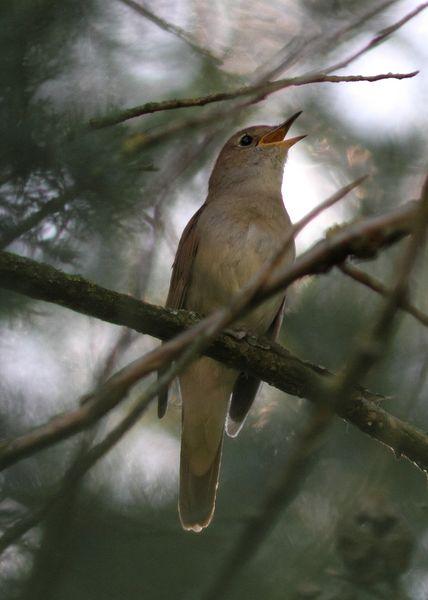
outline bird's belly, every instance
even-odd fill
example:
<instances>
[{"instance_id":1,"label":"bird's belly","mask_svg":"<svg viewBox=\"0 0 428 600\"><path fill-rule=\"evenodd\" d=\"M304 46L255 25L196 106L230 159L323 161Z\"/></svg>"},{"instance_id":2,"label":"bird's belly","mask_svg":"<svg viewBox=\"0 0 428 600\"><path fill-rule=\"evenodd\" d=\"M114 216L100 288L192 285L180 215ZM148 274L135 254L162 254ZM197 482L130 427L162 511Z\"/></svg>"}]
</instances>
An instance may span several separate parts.
<instances>
[{"instance_id":1,"label":"bird's belly","mask_svg":"<svg viewBox=\"0 0 428 600\"><path fill-rule=\"evenodd\" d=\"M272 256L274 252L281 244L284 232L275 236L271 228L264 228L251 224L244 230L219 232L218 236L210 236L202 241L198 249L194 264L192 278L187 297L186 307L202 314L206 314L230 302L232 296L244 287L260 270ZM234 324L259 334L266 332L280 307L284 296L282 292L262 304ZM281 265L292 262L295 254L291 251L285 255Z\"/></svg>"}]
</instances>

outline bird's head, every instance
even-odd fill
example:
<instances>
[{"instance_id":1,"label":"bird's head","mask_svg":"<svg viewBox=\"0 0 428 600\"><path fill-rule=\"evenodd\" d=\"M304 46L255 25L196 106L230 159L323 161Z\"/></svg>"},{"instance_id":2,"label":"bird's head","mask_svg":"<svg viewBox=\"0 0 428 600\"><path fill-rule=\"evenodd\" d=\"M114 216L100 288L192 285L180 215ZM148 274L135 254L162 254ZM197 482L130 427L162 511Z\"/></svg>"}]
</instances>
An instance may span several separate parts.
<instances>
[{"instance_id":1,"label":"bird's head","mask_svg":"<svg viewBox=\"0 0 428 600\"><path fill-rule=\"evenodd\" d=\"M218 157L211 175L209 185L210 192L217 190L227 190L235 186L242 188L252 187L250 189L262 188L267 192L280 189L282 181L283 169L289 149L306 135L302 135L286 139L286 136L291 126L301 113L300 110L284 122L274 127L262 125L249 127L234 134L225 144Z\"/></svg>"}]
</instances>

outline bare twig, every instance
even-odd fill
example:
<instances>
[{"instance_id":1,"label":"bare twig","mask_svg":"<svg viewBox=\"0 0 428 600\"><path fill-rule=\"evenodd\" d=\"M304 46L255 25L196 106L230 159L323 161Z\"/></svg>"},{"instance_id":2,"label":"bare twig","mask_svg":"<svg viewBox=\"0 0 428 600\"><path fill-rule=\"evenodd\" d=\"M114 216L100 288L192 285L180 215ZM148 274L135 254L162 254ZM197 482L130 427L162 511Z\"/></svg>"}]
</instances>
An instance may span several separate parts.
<instances>
[{"instance_id":1,"label":"bare twig","mask_svg":"<svg viewBox=\"0 0 428 600\"><path fill-rule=\"evenodd\" d=\"M337 70L344 68L366 53L376 47L388 38L392 34L427 7L428 3L424 3L395 23L379 32L364 46L354 53L334 64L321 70L327 75ZM321 72L318 70L306 72L301 78L310 80L311 76L315 77ZM254 104L265 98L267 95L262 93L256 96L247 104ZM299 49L296 49L294 59L292 56L290 61L286 59L284 62L285 65L291 64L299 55ZM340 37L346 34L349 29L346 28L342 31L337 32L338 40L340 40ZM377 12L376 9L368 14L367 18L371 18L371 16ZM330 44L336 41L333 35L330 39ZM283 68L284 64L279 66ZM380 79L386 79L381 76ZM412 76L417 74L416 71ZM267 80L261 79L262 82ZM371 80L376 82L376 79ZM322 45L323 41L319 44Z\"/></svg>"},{"instance_id":2,"label":"bare twig","mask_svg":"<svg viewBox=\"0 0 428 600\"><path fill-rule=\"evenodd\" d=\"M224 101L234 100L243 97L257 94L261 99L272 93L290 87L318 83L365 82L374 82L384 79L402 79L414 77L419 71L414 71L407 73L386 73L373 76L355 75L334 76L327 74L333 69L329 68L327 72L321 72L249 86L243 86L229 92L220 92L194 98L174 99L157 102L150 102L108 115L104 117L91 119L89 123L92 128L97 129L120 123L133 118L162 111L204 106L208 104Z\"/></svg>"},{"instance_id":3,"label":"bare twig","mask_svg":"<svg viewBox=\"0 0 428 600\"><path fill-rule=\"evenodd\" d=\"M81 480L91 466L91 446L95 431L91 430L87 433L77 454L67 472L58 486L57 492L53 495L38 508L30 512L7 529L0 538L0 554L41 521L48 517L47 526L28 587L29 591L29 597L36 598L41 597L45 598L54 587L56 582L56 577L65 559L59 547L64 547L78 494ZM95 379L99 387L111 374L117 362L133 341L137 335L131 329L123 327L118 336L116 342L107 356ZM155 244L153 239L148 254L143 251L136 262L134 288L134 292L137 297L144 297L152 261ZM154 221L154 233L159 231L160 213ZM140 273L137 263L144 263L144 272ZM48 565L49 578L46 578L46 565Z\"/></svg>"},{"instance_id":4,"label":"bare twig","mask_svg":"<svg viewBox=\"0 0 428 600\"><path fill-rule=\"evenodd\" d=\"M163 127L157 128L150 132L138 133L130 136L129 142L124 144L125 152L132 155L151 145L164 141L184 131L193 131L209 124L221 122L235 115L239 115L250 106L261 101L274 92L288 87L305 85L311 83L332 83L366 81L374 82L383 79L402 79L416 76L420 71L414 71L409 73L401 74L390 73L373 76L338 76L322 74L307 77L303 76L292 79L278 81L258 87L261 91L249 100L231 107L201 115L187 119L174 121ZM112 121L109 125L114 123L118 114L111 116ZM251 94L244 93L240 95L246 96ZM188 99L189 103L196 99ZM91 125L98 129L97 124ZM243 91L247 88L239 88Z\"/></svg>"},{"instance_id":5,"label":"bare twig","mask_svg":"<svg viewBox=\"0 0 428 600\"><path fill-rule=\"evenodd\" d=\"M280 264L282 258L295 237L304 227L325 210L335 204L351 191L357 187L367 179L367 174L345 186L311 211L292 227L290 232L283 241L281 246L268 265L263 269L259 273L243 292L241 301L243 305L253 306L252 300L258 292L266 288L273 273Z\"/></svg>"},{"instance_id":6,"label":"bare twig","mask_svg":"<svg viewBox=\"0 0 428 600\"><path fill-rule=\"evenodd\" d=\"M109 449L118 441L122 427L122 422L118 427L114 428L103 440L88 450L79 460L75 461L63 479L56 493L51 496L48 501L6 529L0 538L0 554L4 552L8 547L14 543L29 530L34 527L48 515L52 510L57 509L64 499L69 500L71 491L74 490L84 476ZM144 410L143 406L140 407L139 417L143 414Z\"/></svg>"},{"instance_id":7,"label":"bare twig","mask_svg":"<svg viewBox=\"0 0 428 600\"><path fill-rule=\"evenodd\" d=\"M133 0L120 0L118 1L132 9L140 15L153 23L163 30L174 35L187 44L191 49L214 62L216 64L221 64L222 60L214 55L213 53L206 48L199 45L193 37L183 29L169 22L152 12L144 5Z\"/></svg>"},{"instance_id":8,"label":"bare twig","mask_svg":"<svg viewBox=\"0 0 428 600\"><path fill-rule=\"evenodd\" d=\"M409 278L416 260L418 254L425 241L428 222L428 175L424 183L417 213L414 221L412 235L409 241L408 246L401 265L398 271L396 283L387 299L386 304L376 325L373 332L373 340L387 340L390 334L392 321L395 314L399 306L407 299L409 282Z\"/></svg>"},{"instance_id":9,"label":"bare twig","mask_svg":"<svg viewBox=\"0 0 428 600\"><path fill-rule=\"evenodd\" d=\"M46 502L41 506L25 515L8 527L4 531L0 537L0 554L4 552L7 548L13 544L26 533L44 519L49 512L52 506L51 502Z\"/></svg>"},{"instance_id":10,"label":"bare twig","mask_svg":"<svg viewBox=\"0 0 428 600\"><path fill-rule=\"evenodd\" d=\"M322 35L318 32L310 37L296 36L293 40L292 49L289 42L264 64L260 66L256 71L261 74L256 77L256 82L259 83L273 79L283 73L299 60L307 56L319 55L325 50L337 49L338 46L348 34L357 30L364 24L397 2L397 0L387 0L359 16L355 21L345 26L334 31L326 36ZM285 58L278 64L272 68L272 63L275 59L285 54Z\"/></svg>"},{"instance_id":11,"label":"bare twig","mask_svg":"<svg viewBox=\"0 0 428 600\"><path fill-rule=\"evenodd\" d=\"M381 79L401 79L415 76L419 72L403 73L390 73L373 76L333 76L329 74L333 71L342 68L381 43L390 35L426 8L428 4L425 3L389 27L378 33L371 41L356 52L344 59L320 71L312 71L297 77L270 82L257 83L251 86L246 86L227 92L222 92L196 98L178 99L156 102L150 102L136 107L113 113L104 117L90 120L90 126L96 129L116 124L138 116L155 112L180 108L201 106L215 102L225 101L250 96L249 100L226 111L218 111L197 118L176 122L149 134L143 133L133 137L127 147L127 152L134 153L147 146L164 140L182 131L192 128L197 128L224 118L232 113L239 113L249 105L259 102L274 92L293 86L327 82L333 83L363 81L377 81Z\"/></svg>"},{"instance_id":12,"label":"bare twig","mask_svg":"<svg viewBox=\"0 0 428 600\"><path fill-rule=\"evenodd\" d=\"M397 3L398 0L386 0L368 11L359 16L355 22L351 23L336 31L330 36L327 43L331 43L335 40L341 41L342 37L351 32L354 31L382 12L383 12L388 8Z\"/></svg>"},{"instance_id":13,"label":"bare twig","mask_svg":"<svg viewBox=\"0 0 428 600\"><path fill-rule=\"evenodd\" d=\"M381 281L358 268L348 262L338 267L341 272L358 282L379 294L385 297L389 295L390 291ZM400 308L412 315L416 319L425 326L428 326L428 315L416 307L405 298L401 300Z\"/></svg>"},{"instance_id":14,"label":"bare twig","mask_svg":"<svg viewBox=\"0 0 428 600\"><path fill-rule=\"evenodd\" d=\"M95 129L113 125L136 117L160 111L199 106L203 106L210 103L237 99L241 97L255 95L254 101L259 101L272 93L288 87L327 82L336 83L342 82L377 81L381 79L401 79L415 76L419 72L404 73L390 73L373 76L334 76L328 75L334 71L343 68L373 48L377 46L393 33L427 7L428 3L424 3L395 23L378 33L370 42L348 57L320 71L310 72L300 76L271 82L263 81L251 86L246 86L227 92L222 92L196 98L178 99L156 102L151 102L105 116L107 117L90 120L90 126Z\"/></svg>"},{"instance_id":15,"label":"bare twig","mask_svg":"<svg viewBox=\"0 0 428 600\"><path fill-rule=\"evenodd\" d=\"M327 272L333 267L341 263L349 257L367 258L374 258L379 250L396 242L411 231L417 210L417 202L412 201L401 207L377 217L373 217L342 226L333 235L329 235L309 250L298 257L292 267L280 269L255 299L259 301L259 296L265 297L291 284L296 278L300 278L306 275L322 274Z\"/></svg>"},{"instance_id":16,"label":"bare twig","mask_svg":"<svg viewBox=\"0 0 428 600\"><path fill-rule=\"evenodd\" d=\"M66 204L76 196L76 190L68 190L61 195L48 201L38 210L24 219L16 225L10 226L3 230L0 236L0 249L4 249L14 241L32 229L48 216L53 214L63 209Z\"/></svg>"},{"instance_id":17,"label":"bare twig","mask_svg":"<svg viewBox=\"0 0 428 600\"><path fill-rule=\"evenodd\" d=\"M424 2L402 18L396 22L377 33L377 35L370 40L367 44L354 53L329 67L325 72L328 73L347 67L350 63L355 61L358 58L383 42L392 34L428 7L428 2Z\"/></svg>"},{"instance_id":18,"label":"bare twig","mask_svg":"<svg viewBox=\"0 0 428 600\"><path fill-rule=\"evenodd\" d=\"M351 31L357 28L396 2L396 0L389 0L363 14L356 22L334 32L325 39L321 36L317 35L312 38L301 43L291 57L287 57L282 63L265 76L264 80L271 78L282 72L297 60L302 58L302 52L304 49L305 54L321 52L323 48L337 47L338 43ZM413 18L427 7L427 3L424 3L395 23L379 32L368 43L355 53L324 70L325 73L330 73L335 70L343 68L384 41L392 34Z\"/></svg>"},{"instance_id":19,"label":"bare twig","mask_svg":"<svg viewBox=\"0 0 428 600\"><path fill-rule=\"evenodd\" d=\"M27 586L27 597L32 600L46 599L54 596L59 577L66 561L69 535L75 516L81 481L91 465L91 447L99 426L86 431L71 465L59 484L56 492L47 499L42 505L8 528L0 539L0 554L30 529L37 525L41 520L46 519L41 546L38 550ZM144 298L153 261L157 234L159 233L162 207L158 205L155 210L155 216L152 239L144 246L136 260L131 278L131 290L136 297ZM120 358L139 334L123 326L115 342L95 377L96 385L101 386L111 374ZM176 177L172 177L171 184Z\"/></svg>"},{"instance_id":20,"label":"bare twig","mask_svg":"<svg viewBox=\"0 0 428 600\"><path fill-rule=\"evenodd\" d=\"M76 491L76 487L85 475L106 453L112 449L137 421L139 421L152 399L167 386L176 375L191 362L198 353L201 342L201 338L196 338L177 361L156 381L143 392L135 405L121 422L106 435L103 440L91 448L77 461L71 466L58 490L43 506L28 514L8 528L0 538L0 554L30 529L39 523L52 510L58 508L65 498L68 505L70 492Z\"/></svg>"}]
</instances>

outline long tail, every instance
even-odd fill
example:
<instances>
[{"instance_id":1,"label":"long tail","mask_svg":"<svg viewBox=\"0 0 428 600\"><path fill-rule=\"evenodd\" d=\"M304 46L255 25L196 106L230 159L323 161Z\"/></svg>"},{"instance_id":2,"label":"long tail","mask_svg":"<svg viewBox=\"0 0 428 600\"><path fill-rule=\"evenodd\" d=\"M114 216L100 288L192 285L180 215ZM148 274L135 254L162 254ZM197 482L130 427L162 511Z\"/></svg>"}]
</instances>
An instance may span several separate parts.
<instances>
[{"instance_id":1,"label":"long tail","mask_svg":"<svg viewBox=\"0 0 428 600\"><path fill-rule=\"evenodd\" d=\"M180 473L179 512L183 528L197 532L208 526L214 514L216 496L224 433L225 421L230 397L237 374L233 371L208 358L203 357L194 362L180 377L180 384L183 406Z\"/></svg>"},{"instance_id":2,"label":"long tail","mask_svg":"<svg viewBox=\"0 0 428 600\"><path fill-rule=\"evenodd\" d=\"M221 441L213 462L206 473L200 476L194 474L191 470L190 462L187 457L186 452L181 451L180 474L179 511L181 523L184 529L193 531L199 533L210 524L214 514L217 489L222 448L222 441Z\"/></svg>"}]
</instances>

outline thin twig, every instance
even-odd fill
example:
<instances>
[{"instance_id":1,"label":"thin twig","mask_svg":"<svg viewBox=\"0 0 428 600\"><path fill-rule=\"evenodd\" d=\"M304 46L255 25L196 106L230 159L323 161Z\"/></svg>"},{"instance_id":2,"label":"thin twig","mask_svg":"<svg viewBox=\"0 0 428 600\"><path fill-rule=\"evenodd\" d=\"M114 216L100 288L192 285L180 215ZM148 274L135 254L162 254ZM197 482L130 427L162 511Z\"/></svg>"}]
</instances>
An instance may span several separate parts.
<instances>
[{"instance_id":1,"label":"thin twig","mask_svg":"<svg viewBox=\"0 0 428 600\"><path fill-rule=\"evenodd\" d=\"M91 429L86 435L73 462L58 486L57 492L50 497L38 508L30 512L7 529L0 538L0 554L27 532L47 517L53 518L54 522L47 525L54 528L55 540L43 540L41 551L43 556L33 568L34 574L29 584L30 596L34 598L38 597L34 586L40 586L39 596L46 598L48 589L52 590L55 583L55 571L57 574L64 560L59 549L59 545L63 544L69 527L81 480L90 467L90 453L92 442L97 430ZM118 361L136 337L131 329L123 327L120 332L115 343L105 359L95 378L96 383L99 387L106 381L111 374ZM138 297L144 298L147 287L149 275L154 256L155 242L155 236L149 249L149 254L141 252L135 264L134 272L133 293ZM158 205L156 218L154 224L154 237L159 231L161 220L161 206ZM49 565L49 579L45 578L43 574L45 564ZM47 547L45 552L43 547L54 545L54 557ZM139 263L144 263L144 272L140 273ZM39 580L38 572L40 572L41 580Z\"/></svg>"},{"instance_id":2,"label":"thin twig","mask_svg":"<svg viewBox=\"0 0 428 600\"><path fill-rule=\"evenodd\" d=\"M51 498L40 507L31 512L5 530L0 539L0 554L4 552L8 547L14 543L29 530L34 527L59 505L63 499L68 497L72 489L76 487L84 476L109 449L114 446L121 436L119 427L116 427L100 442L88 450L78 461L74 462L59 486L57 492L51 496ZM140 406L139 417L143 414L145 407Z\"/></svg>"},{"instance_id":3,"label":"thin twig","mask_svg":"<svg viewBox=\"0 0 428 600\"><path fill-rule=\"evenodd\" d=\"M379 280L351 264L348 262L338 266L340 271L359 283L365 286L379 294L386 297L390 294L390 290ZM405 298L401 300L400 308L410 314L422 324L427 327L428 325L428 315L416 307Z\"/></svg>"},{"instance_id":4,"label":"thin twig","mask_svg":"<svg viewBox=\"0 0 428 600\"><path fill-rule=\"evenodd\" d=\"M375 81L382 79L401 79L415 76L419 71L404 74L398 73L390 73L373 76L334 76L328 75L334 71L343 68L378 45L428 6L428 1L398 21L380 32L367 44L351 55L332 65L319 71L307 73L297 77L268 82L257 83L251 86L246 86L227 92L222 92L196 98L178 99L155 102L151 102L108 115L104 117L90 120L90 126L96 129L113 125L140 116L160 111L199 106L222 101L233 100L243 96L256 95L255 101L259 101L272 93L288 87L317 83L331 82L336 83L342 82Z\"/></svg>"},{"instance_id":5,"label":"thin twig","mask_svg":"<svg viewBox=\"0 0 428 600\"><path fill-rule=\"evenodd\" d=\"M41 208L22 220L22 221L15 225L11 225L1 232L0 239L0 250L5 248L17 239L32 229L48 216L49 216L63 209L66 204L75 198L77 193L76 190L68 190L61 195L46 202Z\"/></svg>"},{"instance_id":6,"label":"thin twig","mask_svg":"<svg viewBox=\"0 0 428 600\"><path fill-rule=\"evenodd\" d=\"M232 100L256 94L263 98L272 93L289 87L305 85L315 83L369 82L374 82L385 79L404 79L414 77L420 71L414 71L406 73L386 73L373 76L353 75L334 76L328 74L331 70L325 71L250 86L243 86L229 92L220 92L194 98L174 99L157 102L149 102L119 112L115 112L104 117L91 119L89 123L93 129L99 129L120 123L141 116L158 112L183 108L198 107L213 103Z\"/></svg>"},{"instance_id":7,"label":"thin twig","mask_svg":"<svg viewBox=\"0 0 428 600\"><path fill-rule=\"evenodd\" d=\"M113 113L104 117L90 120L89 126L96 129L116 124L138 116L159 111L198 106L202 106L209 103L235 99L247 96L254 96L252 99L230 109L218 111L196 118L175 122L149 134L142 133L132 137L126 151L130 153L134 153L151 144L157 143L190 128L194 129L225 118L231 114L240 113L250 104L260 102L268 95L287 87L326 82L335 83L357 81L377 81L381 79L401 79L415 76L419 71L404 74L396 73L380 74L372 77L358 76L334 76L328 75L333 71L342 68L381 43L390 35L426 8L428 4L424 3L416 9L378 34L357 52L321 71L307 73L297 77L243 87L227 92L222 92L201 97L148 103L122 111Z\"/></svg>"},{"instance_id":8,"label":"thin twig","mask_svg":"<svg viewBox=\"0 0 428 600\"><path fill-rule=\"evenodd\" d=\"M359 16L355 21L341 28L337 29L326 36L318 32L307 39L299 35L293 39L293 47L290 52L290 43L288 43L276 53L275 57L271 57L266 63L258 68L257 72L261 73L254 82L261 83L272 79L282 74L298 61L303 59L306 56L318 56L322 54L325 49L330 50L333 48L336 50L338 46L348 34L358 29L364 24L397 2L399 0L387 0ZM279 64L272 68L271 66L275 58L286 53L285 57Z\"/></svg>"},{"instance_id":9,"label":"thin twig","mask_svg":"<svg viewBox=\"0 0 428 600\"><path fill-rule=\"evenodd\" d=\"M386 40L389 36L400 28L428 7L428 2L424 2L402 18L391 25L378 32L367 44L351 55L330 66L325 72L329 73L346 67L364 54L376 47Z\"/></svg>"},{"instance_id":10,"label":"thin twig","mask_svg":"<svg viewBox=\"0 0 428 600\"><path fill-rule=\"evenodd\" d=\"M260 87L261 92L242 103L230 107L226 110L222 109L187 119L176 120L163 127L156 128L150 132L138 133L130 136L129 141L124 144L124 152L132 155L151 145L157 144L186 131L192 131L213 123L223 122L227 119L240 115L250 106L263 100L271 93L293 86L299 86L314 83L332 83L369 81L374 82L383 79L399 79L415 77L420 71L414 71L409 73L391 73L372 76L341 76L327 75L323 73L308 77L302 76L291 79L277 81ZM112 121L107 125L115 124L118 115L116 114L106 118ZM196 99L189 99L184 102L191 102ZM91 122L94 127L98 129L98 125ZM244 93L240 96L252 95ZM172 104L170 108L178 108ZM239 88L243 91L247 88ZM174 103L181 101L170 101ZM149 103L152 107L154 103Z\"/></svg>"},{"instance_id":11,"label":"thin twig","mask_svg":"<svg viewBox=\"0 0 428 600\"><path fill-rule=\"evenodd\" d=\"M117 426L106 435L103 440L91 448L77 461L72 465L59 489L43 506L27 515L8 528L0 538L0 554L41 520L63 500L64 494L68 494L81 480L88 471L109 451L117 444L120 440L140 419L149 405L150 401L160 393L197 355L203 343L202 338L196 338L183 353L178 360L169 367L167 371L147 388L140 396L136 404Z\"/></svg>"},{"instance_id":12,"label":"thin twig","mask_svg":"<svg viewBox=\"0 0 428 600\"><path fill-rule=\"evenodd\" d=\"M222 60L214 55L213 53L206 48L199 45L193 37L183 29L169 22L152 12L144 5L133 0L120 0L118 1L132 9L140 15L153 23L163 30L174 35L187 44L191 49L214 62L216 64L221 64Z\"/></svg>"}]
</instances>

